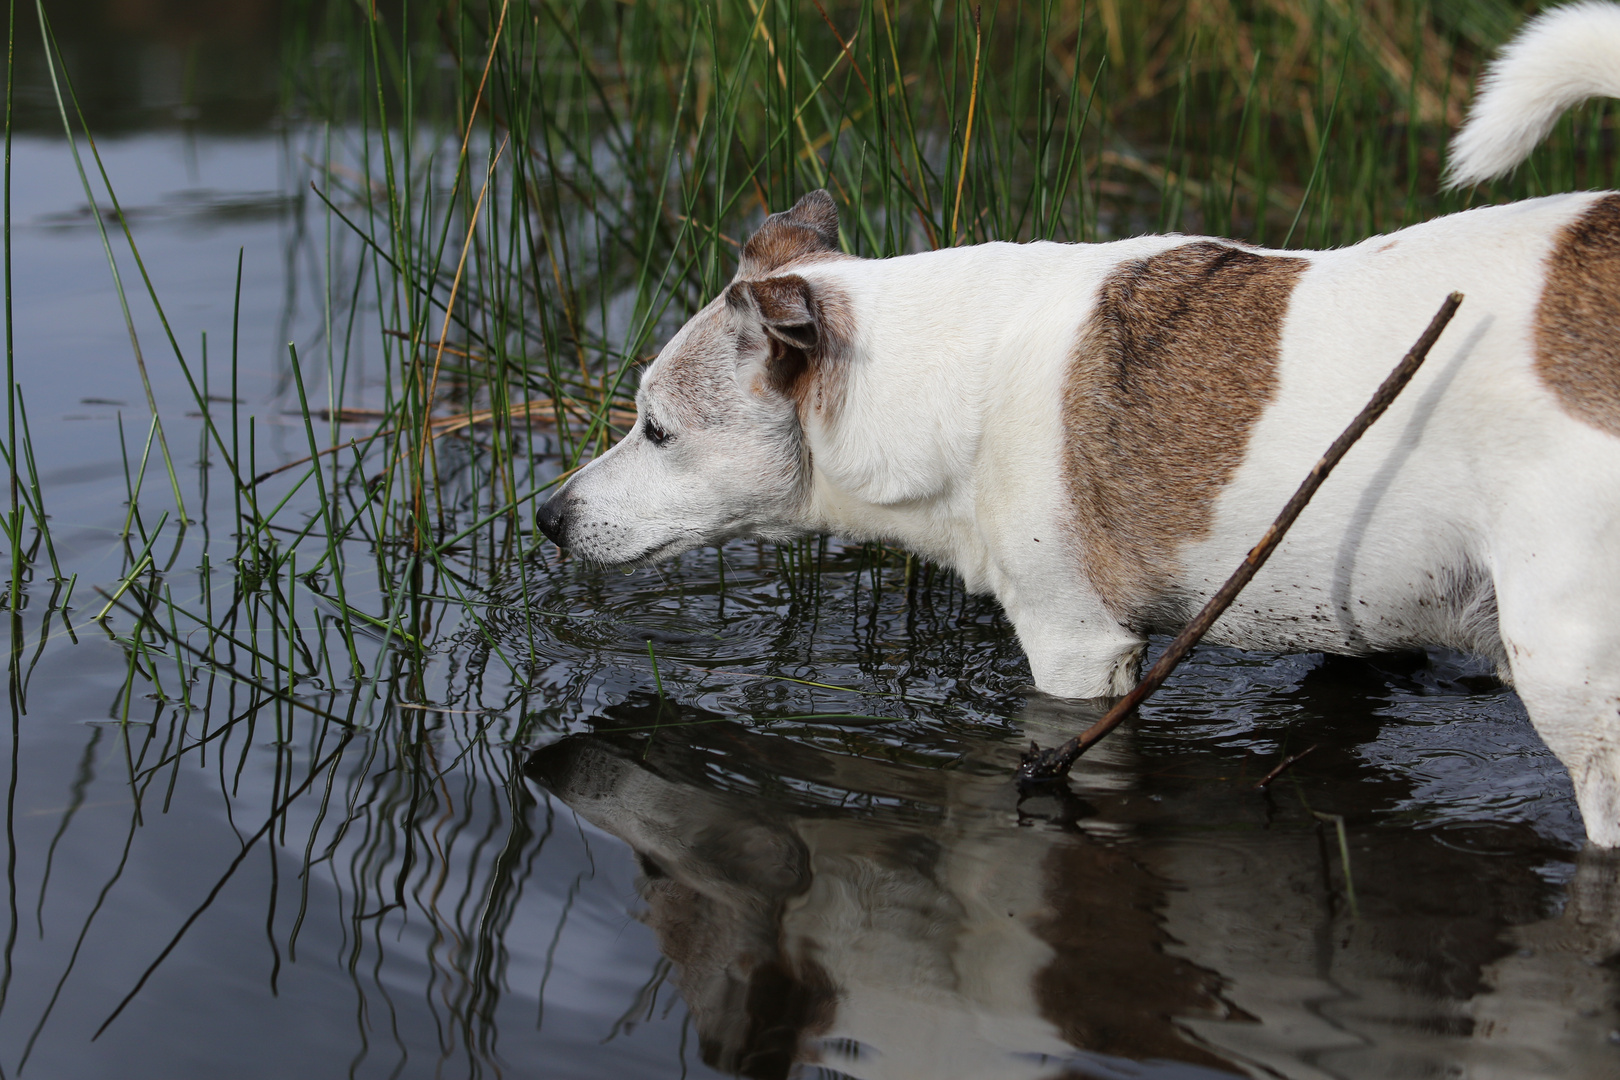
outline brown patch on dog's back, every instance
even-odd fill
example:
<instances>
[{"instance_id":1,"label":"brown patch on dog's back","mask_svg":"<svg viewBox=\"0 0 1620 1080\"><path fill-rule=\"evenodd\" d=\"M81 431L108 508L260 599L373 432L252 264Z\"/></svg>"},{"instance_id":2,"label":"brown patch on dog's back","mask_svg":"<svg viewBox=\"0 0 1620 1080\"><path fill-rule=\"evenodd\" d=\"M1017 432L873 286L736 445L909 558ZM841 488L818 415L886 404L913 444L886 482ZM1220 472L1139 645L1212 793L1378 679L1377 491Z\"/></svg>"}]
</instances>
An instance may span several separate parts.
<instances>
[{"instance_id":1,"label":"brown patch on dog's back","mask_svg":"<svg viewBox=\"0 0 1620 1080\"><path fill-rule=\"evenodd\" d=\"M1569 414L1609 434L1620 436L1620 196L1608 195L1596 201L1578 218L1563 229L1547 261L1547 275L1536 314L1534 336L1536 373Z\"/></svg>"},{"instance_id":2,"label":"brown patch on dog's back","mask_svg":"<svg viewBox=\"0 0 1620 1080\"><path fill-rule=\"evenodd\" d=\"M1120 266L1102 283L1093 315L1083 329L1064 391L1065 477L1074 510L1074 531L1089 578L1116 617L1137 630L1182 613L1170 610L1180 546L1208 534L1215 499L1243 459L1249 430L1275 392L1281 328L1295 283L1308 263L1303 259L1261 255L1223 244L1200 240Z\"/></svg>"}]
</instances>

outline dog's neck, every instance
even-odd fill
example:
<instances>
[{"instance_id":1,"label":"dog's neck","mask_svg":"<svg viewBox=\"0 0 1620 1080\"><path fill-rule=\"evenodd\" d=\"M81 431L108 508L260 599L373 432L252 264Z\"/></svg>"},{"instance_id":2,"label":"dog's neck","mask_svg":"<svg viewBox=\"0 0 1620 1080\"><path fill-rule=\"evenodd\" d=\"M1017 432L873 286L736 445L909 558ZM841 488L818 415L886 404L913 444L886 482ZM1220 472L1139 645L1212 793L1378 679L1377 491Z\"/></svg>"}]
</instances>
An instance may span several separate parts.
<instances>
[{"instance_id":1,"label":"dog's neck","mask_svg":"<svg viewBox=\"0 0 1620 1080\"><path fill-rule=\"evenodd\" d=\"M1029 306L1029 283L1010 271L1012 262L1028 258L1028 247L997 244L884 260L839 262L819 269L817 275L837 284L852 299L857 327L832 409L805 412L803 421L812 467L806 527L855 539L893 542L953 567L972 579L988 556L975 521L981 438L997 370L1008 361L1008 346Z\"/></svg>"},{"instance_id":2,"label":"dog's neck","mask_svg":"<svg viewBox=\"0 0 1620 1080\"><path fill-rule=\"evenodd\" d=\"M846 370L838 374L833 408L805 411L802 422L813 467L804 528L857 539L890 541L956 569L973 588L994 588L989 502L1057 507L1065 500L1057 491L1062 425L1058 412L1074 348L1103 276L1124 257L1152 254L1183 241L1158 235L1107 244L995 243L885 260L842 260L814 268L804 276L837 286L848 299L854 328Z\"/></svg>"}]
</instances>

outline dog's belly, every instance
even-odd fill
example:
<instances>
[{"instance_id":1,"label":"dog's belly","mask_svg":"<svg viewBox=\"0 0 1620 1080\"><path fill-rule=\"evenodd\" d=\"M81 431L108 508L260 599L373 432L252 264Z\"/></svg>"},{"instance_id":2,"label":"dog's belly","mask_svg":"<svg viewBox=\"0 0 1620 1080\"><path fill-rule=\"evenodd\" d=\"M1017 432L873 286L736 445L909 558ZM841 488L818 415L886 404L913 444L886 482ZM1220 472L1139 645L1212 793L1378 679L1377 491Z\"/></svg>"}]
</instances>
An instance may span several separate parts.
<instances>
[{"instance_id":1,"label":"dog's belly","mask_svg":"<svg viewBox=\"0 0 1620 1080\"><path fill-rule=\"evenodd\" d=\"M1415 454L1397 424L1353 453L1318 494L1269 561L1215 625L1209 641L1263 651L1318 651L1359 654L1436 646L1482 655L1499 664L1504 660L1490 562L1490 481L1477 472L1475 447L1468 440L1438 441ZM1241 563L1309 464L1282 470L1271 464L1275 432L1258 432L1255 459L1246 464L1219 503L1212 535L1183 549L1173 603L1154 622L1180 628ZM1430 417L1443 428L1447 417Z\"/></svg>"},{"instance_id":2,"label":"dog's belly","mask_svg":"<svg viewBox=\"0 0 1620 1080\"><path fill-rule=\"evenodd\" d=\"M1259 651L1363 654L1436 646L1482 655L1498 663L1503 659L1493 585L1483 572L1466 565L1458 567L1407 568L1390 576L1400 587L1357 588L1353 575L1331 576L1325 580L1287 576L1288 570L1262 578L1245 591L1206 637L1210 642ZM1190 616L1208 597L1208 593L1191 593L1184 614ZM1165 629L1179 629L1172 619Z\"/></svg>"}]
</instances>

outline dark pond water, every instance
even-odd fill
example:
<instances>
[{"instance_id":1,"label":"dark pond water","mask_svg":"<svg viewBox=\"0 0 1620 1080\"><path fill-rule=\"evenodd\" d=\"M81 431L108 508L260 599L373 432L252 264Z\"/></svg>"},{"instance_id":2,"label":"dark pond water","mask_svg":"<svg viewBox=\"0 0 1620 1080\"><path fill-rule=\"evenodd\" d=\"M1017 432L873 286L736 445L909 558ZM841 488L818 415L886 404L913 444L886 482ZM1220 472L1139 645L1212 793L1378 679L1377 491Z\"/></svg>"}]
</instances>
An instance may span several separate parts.
<instances>
[{"instance_id":1,"label":"dark pond water","mask_svg":"<svg viewBox=\"0 0 1620 1080\"><path fill-rule=\"evenodd\" d=\"M8 927L0 997L0 1075L48 1078L253 1076L820 1077L1611 1077L1620 1074L1620 864L1585 853L1566 774L1535 739L1515 698L1467 659L1443 655L1362 661L1202 650L1135 723L1081 761L1067 794L1018 803L1008 777L1023 746L1072 734L1094 714L1026 691L1027 667L995 605L964 595L950 578L827 541L787 554L743 543L630 576L583 571L547 548L525 563L470 571L499 640L447 634L407 705L350 734L255 701L227 678L196 682L191 710L122 695L129 657L92 623L89 585L115 582L127 556L119 415L136 454L148 423L124 323L84 194L34 77L13 163L18 357L59 558L81 574L66 624L41 573L10 633L14 691L5 757ZM315 131L277 122L272 8L226 4L238 20L211 24L184 5L129 5L64 24L109 167L179 336L228 340L238 249L243 252L241 397L262 426L261 460L290 460L301 447L281 358L287 339L319 343L323 273L304 181ZM187 482L200 491L197 424L150 313L134 315ZM179 540L172 588L195 597L209 536ZM186 59L199 34L235 44L211 76ZM1286 755L1315 748L1264 792L1254 783ZM510 661L529 675L521 693L502 674ZM525 587L538 618L510 616Z\"/></svg>"}]
</instances>

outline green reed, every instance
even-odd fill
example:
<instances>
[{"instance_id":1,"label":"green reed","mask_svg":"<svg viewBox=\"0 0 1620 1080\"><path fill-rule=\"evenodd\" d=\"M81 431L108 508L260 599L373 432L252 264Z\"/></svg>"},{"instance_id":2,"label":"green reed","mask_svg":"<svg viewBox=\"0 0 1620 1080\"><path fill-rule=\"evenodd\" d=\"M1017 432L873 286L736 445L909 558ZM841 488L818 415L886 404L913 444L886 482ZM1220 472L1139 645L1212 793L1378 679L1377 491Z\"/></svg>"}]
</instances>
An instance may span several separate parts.
<instances>
[{"instance_id":1,"label":"green reed","mask_svg":"<svg viewBox=\"0 0 1620 1080\"><path fill-rule=\"evenodd\" d=\"M4 128L4 169L0 231L3 235L7 410L6 421L6 452L9 476L9 508L4 531L10 546L8 586L8 607L13 611L20 611L22 578L21 539L22 516L17 456L15 344L12 299L12 248L11 181L15 69L15 0L8 3L8 28Z\"/></svg>"}]
</instances>

